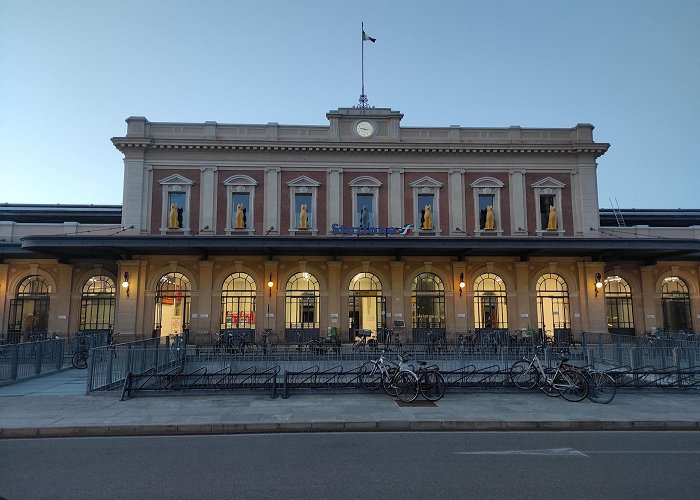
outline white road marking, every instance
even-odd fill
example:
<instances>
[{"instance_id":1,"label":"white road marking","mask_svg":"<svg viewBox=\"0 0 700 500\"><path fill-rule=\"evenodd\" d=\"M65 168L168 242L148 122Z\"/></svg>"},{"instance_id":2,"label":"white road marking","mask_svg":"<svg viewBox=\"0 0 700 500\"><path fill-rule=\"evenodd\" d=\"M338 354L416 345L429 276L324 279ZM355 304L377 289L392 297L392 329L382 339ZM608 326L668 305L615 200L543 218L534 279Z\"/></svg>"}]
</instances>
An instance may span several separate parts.
<instances>
[{"instance_id":1,"label":"white road marking","mask_svg":"<svg viewBox=\"0 0 700 500\"><path fill-rule=\"evenodd\" d=\"M579 456L588 457L585 453L572 448L554 448L552 449L526 450L512 450L490 451L457 452L454 454L469 455L526 455L549 456Z\"/></svg>"}]
</instances>

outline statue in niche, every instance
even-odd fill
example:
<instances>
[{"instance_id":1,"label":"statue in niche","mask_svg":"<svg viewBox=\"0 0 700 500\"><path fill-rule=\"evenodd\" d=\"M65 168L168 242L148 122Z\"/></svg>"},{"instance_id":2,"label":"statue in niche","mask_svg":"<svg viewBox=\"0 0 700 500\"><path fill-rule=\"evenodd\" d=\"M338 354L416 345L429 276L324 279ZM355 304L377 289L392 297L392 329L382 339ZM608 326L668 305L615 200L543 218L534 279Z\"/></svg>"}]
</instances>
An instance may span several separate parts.
<instances>
[{"instance_id":1,"label":"statue in niche","mask_svg":"<svg viewBox=\"0 0 700 500\"><path fill-rule=\"evenodd\" d=\"M485 222L484 229L487 230L494 230L495 228L495 216L492 205L487 205L486 217Z\"/></svg>"},{"instance_id":2,"label":"statue in niche","mask_svg":"<svg viewBox=\"0 0 700 500\"><path fill-rule=\"evenodd\" d=\"M246 209L242 203L238 203L236 207L235 224L235 229L244 229L247 227L246 220Z\"/></svg>"},{"instance_id":3,"label":"statue in niche","mask_svg":"<svg viewBox=\"0 0 700 500\"><path fill-rule=\"evenodd\" d=\"M554 231L558 229L557 222L556 207L555 209L554 205L550 205L549 209L549 213L548 224L546 230L550 231Z\"/></svg>"},{"instance_id":4,"label":"statue in niche","mask_svg":"<svg viewBox=\"0 0 700 500\"><path fill-rule=\"evenodd\" d=\"M170 207L169 218L168 228L172 229L176 229L181 227L180 223L179 212L178 208L176 203L171 203Z\"/></svg>"},{"instance_id":5,"label":"statue in niche","mask_svg":"<svg viewBox=\"0 0 700 500\"><path fill-rule=\"evenodd\" d=\"M433 230L432 219L432 214L431 205L426 204L421 211L421 229L426 230Z\"/></svg>"},{"instance_id":6,"label":"statue in niche","mask_svg":"<svg viewBox=\"0 0 700 500\"><path fill-rule=\"evenodd\" d=\"M299 229L307 230L308 228L308 218L307 205L305 204L301 204L300 208L299 217Z\"/></svg>"},{"instance_id":7,"label":"statue in niche","mask_svg":"<svg viewBox=\"0 0 700 500\"><path fill-rule=\"evenodd\" d=\"M361 228L368 228L369 226L369 214L368 210L366 206L363 206L360 212L360 217L359 224Z\"/></svg>"}]
</instances>

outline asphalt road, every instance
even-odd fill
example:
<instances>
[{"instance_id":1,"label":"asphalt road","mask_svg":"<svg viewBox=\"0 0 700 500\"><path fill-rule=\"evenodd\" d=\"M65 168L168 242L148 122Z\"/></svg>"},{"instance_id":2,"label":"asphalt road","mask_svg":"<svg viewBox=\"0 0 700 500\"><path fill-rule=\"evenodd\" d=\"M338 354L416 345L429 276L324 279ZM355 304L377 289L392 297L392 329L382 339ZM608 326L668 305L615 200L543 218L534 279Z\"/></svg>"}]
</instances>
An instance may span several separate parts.
<instances>
[{"instance_id":1,"label":"asphalt road","mask_svg":"<svg viewBox=\"0 0 700 500\"><path fill-rule=\"evenodd\" d=\"M640 498L698 498L700 487L700 432L663 432L379 433L266 434L258 435L77 438L0 440L0 496L10 500L33 499L134 499L283 498L287 499L374 498L506 499L517 498Z\"/></svg>"}]
</instances>

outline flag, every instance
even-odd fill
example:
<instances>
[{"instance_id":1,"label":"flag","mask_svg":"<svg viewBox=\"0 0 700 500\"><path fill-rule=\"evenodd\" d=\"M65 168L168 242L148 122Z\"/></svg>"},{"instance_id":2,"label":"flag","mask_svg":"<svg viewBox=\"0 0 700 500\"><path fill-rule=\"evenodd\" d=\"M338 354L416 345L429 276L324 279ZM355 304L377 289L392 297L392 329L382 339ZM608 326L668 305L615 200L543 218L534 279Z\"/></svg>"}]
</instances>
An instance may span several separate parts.
<instances>
[{"instance_id":1,"label":"flag","mask_svg":"<svg viewBox=\"0 0 700 500\"><path fill-rule=\"evenodd\" d=\"M376 38L371 37L366 34L364 30L362 30L362 40L363 42L367 40L368 40L373 43L377 42L376 41Z\"/></svg>"}]
</instances>

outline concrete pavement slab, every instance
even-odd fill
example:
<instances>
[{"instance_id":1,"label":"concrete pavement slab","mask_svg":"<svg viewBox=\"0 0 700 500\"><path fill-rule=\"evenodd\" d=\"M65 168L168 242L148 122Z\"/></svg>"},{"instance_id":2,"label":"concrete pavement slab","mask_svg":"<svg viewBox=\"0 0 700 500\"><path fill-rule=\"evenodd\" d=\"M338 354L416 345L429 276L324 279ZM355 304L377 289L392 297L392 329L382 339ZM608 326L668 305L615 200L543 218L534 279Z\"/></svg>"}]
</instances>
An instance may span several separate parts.
<instances>
[{"instance_id":1,"label":"concrete pavement slab","mask_svg":"<svg viewBox=\"0 0 700 500\"><path fill-rule=\"evenodd\" d=\"M538 392L450 391L434 406L400 405L382 392L298 392L287 399L270 397L268 393L219 393L188 395L175 394L139 396L121 402L117 393L106 395L85 395L85 372L69 371L0 388L0 437L29 437L107 435L182 434L249 432L383 431L566 430L700 430L700 391L676 391L620 390L611 404L601 405L585 400L576 404Z\"/></svg>"}]
</instances>

